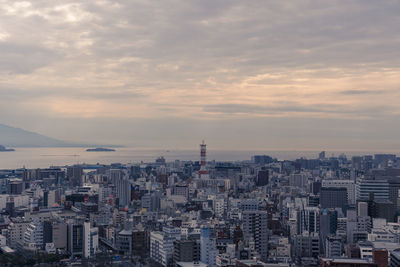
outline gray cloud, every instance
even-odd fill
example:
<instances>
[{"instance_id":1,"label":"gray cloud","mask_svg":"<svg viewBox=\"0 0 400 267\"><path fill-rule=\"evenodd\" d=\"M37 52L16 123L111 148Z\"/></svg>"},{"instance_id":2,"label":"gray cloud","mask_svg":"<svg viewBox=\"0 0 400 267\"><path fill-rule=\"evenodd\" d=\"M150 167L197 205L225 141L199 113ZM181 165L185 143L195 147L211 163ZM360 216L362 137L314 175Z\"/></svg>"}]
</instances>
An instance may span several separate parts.
<instances>
[{"instance_id":1,"label":"gray cloud","mask_svg":"<svg viewBox=\"0 0 400 267\"><path fill-rule=\"evenodd\" d=\"M394 108L387 106L350 107L345 105L300 105L297 103L289 103L291 104L267 105L263 106L257 105L235 104L208 105L204 107L204 112L234 114L239 113L261 115L277 115L287 113L294 114L303 113L330 114L336 114L341 116L345 115L349 115L373 117L380 115L393 114Z\"/></svg>"},{"instance_id":2,"label":"gray cloud","mask_svg":"<svg viewBox=\"0 0 400 267\"><path fill-rule=\"evenodd\" d=\"M345 90L340 92L340 93L346 95L373 95L378 94L385 93L388 91L386 90Z\"/></svg>"},{"instance_id":3,"label":"gray cloud","mask_svg":"<svg viewBox=\"0 0 400 267\"><path fill-rule=\"evenodd\" d=\"M33 43L29 44L7 43L9 42L1 43L0 41L0 49L1 53L0 62L0 73L22 74L26 74L30 73L36 69L45 66L54 62L61 59L61 56L55 51L41 47Z\"/></svg>"},{"instance_id":4,"label":"gray cloud","mask_svg":"<svg viewBox=\"0 0 400 267\"><path fill-rule=\"evenodd\" d=\"M213 1L160 0L140 1L58 1L36 0L27 5L11 1L0 1L0 121L60 138L69 137L68 129L75 128L73 138L80 142L89 134L103 140L110 138L132 142L129 136L137 136L142 144L152 145L152 139L162 140L162 133L167 128L166 142L185 140L186 145L203 135L225 144L248 138L248 144L259 142L267 146L264 135L257 137L250 131L262 123L272 123L276 129L280 127L279 121L272 118L253 119L253 115L271 116L289 114L285 122L294 126L270 133L284 144L280 136L298 131L302 142L308 143L307 135L315 132L333 139L338 143L346 138L364 138L363 131L367 132L364 140L376 140L388 135L387 131L398 132L399 128L390 122L399 111L397 105L398 90L396 80L400 67L400 7L397 0L300 1ZM128 113L126 106L145 108L150 118L103 118L105 111L92 118L68 118L45 109L44 99L74 101L99 101L104 104L124 105ZM314 116L332 116L329 129L348 133L334 136L318 128L323 122ZM100 125L108 125L112 122L124 125L125 131L101 131ZM368 126L366 122L349 124L356 117L382 120ZM336 80L343 80L338 91L327 87ZM370 77L384 73L390 82ZM226 120L226 115L242 114L247 120L233 116ZM355 96L363 97L362 102L354 102ZM235 124L239 124L250 130L241 130ZM259 77L266 74L277 77ZM305 120L307 127L301 125ZM261 132L268 130L260 127Z\"/></svg>"}]
</instances>

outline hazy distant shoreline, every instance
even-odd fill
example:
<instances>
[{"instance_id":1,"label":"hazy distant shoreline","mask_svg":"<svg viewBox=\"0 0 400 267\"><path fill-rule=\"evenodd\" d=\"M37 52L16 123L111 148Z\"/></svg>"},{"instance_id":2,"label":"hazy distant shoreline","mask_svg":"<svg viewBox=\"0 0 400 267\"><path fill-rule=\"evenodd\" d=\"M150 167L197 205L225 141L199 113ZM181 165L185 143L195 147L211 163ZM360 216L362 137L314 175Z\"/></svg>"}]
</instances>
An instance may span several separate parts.
<instances>
[{"instance_id":1,"label":"hazy distant shoreline","mask_svg":"<svg viewBox=\"0 0 400 267\"><path fill-rule=\"evenodd\" d=\"M22 147L11 153L0 153L0 169L12 169L25 167L28 168L46 168L52 165L59 166L71 165L80 163L97 164L126 163L154 162L158 157L162 156L169 162L176 160L191 161L199 161L199 149L165 149L145 148L123 147L112 153L104 152L95 153L85 151L86 149L82 147L50 147L40 148ZM267 155L282 160L293 160L302 157L310 159L317 158L319 151L313 150L237 150L219 150L209 147L207 151L207 160L210 161L214 160L219 161L249 161L253 155ZM347 157L379 153L388 153L397 154L396 151L344 151ZM331 151L327 150L326 154L329 158L333 152L336 157L340 155L342 151Z\"/></svg>"}]
</instances>

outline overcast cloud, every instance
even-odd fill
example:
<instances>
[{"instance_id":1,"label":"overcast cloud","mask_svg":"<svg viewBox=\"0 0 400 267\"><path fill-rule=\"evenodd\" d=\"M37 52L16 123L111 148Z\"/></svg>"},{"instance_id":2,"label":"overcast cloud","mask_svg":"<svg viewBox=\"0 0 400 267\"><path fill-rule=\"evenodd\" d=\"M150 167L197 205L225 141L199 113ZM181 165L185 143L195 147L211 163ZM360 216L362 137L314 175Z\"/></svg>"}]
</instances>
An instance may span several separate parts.
<instances>
[{"instance_id":1,"label":"overcast cloud","mask_svg":"<svg viewBox=\"0 0 400 267\"><path fill-rule=\"evenodd\" d=\"M213 0L79 1L60 0L10 1L0 0L0 122L69 141L109 143L147 147L197 148L200 139L205 139L213 148L256 149L399 149L400 81L400 4L399 0L279 1L219 1Z\"/></svg>"}]
</instances>

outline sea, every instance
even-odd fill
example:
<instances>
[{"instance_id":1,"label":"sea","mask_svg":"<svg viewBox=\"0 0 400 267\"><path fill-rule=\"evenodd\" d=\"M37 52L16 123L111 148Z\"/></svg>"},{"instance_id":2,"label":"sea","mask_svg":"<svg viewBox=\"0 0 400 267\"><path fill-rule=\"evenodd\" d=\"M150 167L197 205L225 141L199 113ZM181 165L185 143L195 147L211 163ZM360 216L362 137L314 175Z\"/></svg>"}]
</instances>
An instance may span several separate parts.
<instances>
[{"instance_id":1,"label":"sea","mask_svg":"<svg viewBox=\"0 0 400 267\"><path fill-rule=\"evenodd\" d=\"M71 147L65 148L55 147L53 148L17 148L12 152L0 152L0 169L35 168L47 168L53 166L63 166L77 164L102 164L121 163L125 164L134 163L144 163L153 162L159 157L164 157L168 162L177 160L194 161L198 161L200 157L199 150L173 150L151 149L141 149L129 147L115 148L115 152L87 152L86 148L78 147ZM320 151L304 150L267 150L247 151L219 150L207 149L207 160L224 161L234 162L237 161L250 161L253 155L267 155L280 160L292 160L303 157L306 158L317 158ZM376 152L358 151L345 151L346 156L374 154ZM338 151L332 152L327 151L326 156L337 156L343 152Z\"/></svg>"}]
</instances>

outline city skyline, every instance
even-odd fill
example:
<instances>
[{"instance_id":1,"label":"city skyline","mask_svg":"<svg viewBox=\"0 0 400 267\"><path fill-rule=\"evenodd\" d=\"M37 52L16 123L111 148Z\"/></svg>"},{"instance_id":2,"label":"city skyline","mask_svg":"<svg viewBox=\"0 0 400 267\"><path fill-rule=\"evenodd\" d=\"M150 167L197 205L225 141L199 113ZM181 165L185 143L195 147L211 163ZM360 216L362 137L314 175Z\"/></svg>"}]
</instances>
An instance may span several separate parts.
<instances>
[{"instance_id":1,"label":"city skyline","mask_svg":"<svg viewBox=\"0 0 400 267\"><path fill-rule=\"evenodd\" d=\"M279 1L273 0L190 1L186 0L54 0L0 0L0 266L244 267L400 267L400 15L400 0Z\"/></svg>"},{"instance_id":2,"label":"city skyline","mask_svg":"<svg viewBox=\"0 0 400 267\"><path fill-rule=\"evenodd\" d=\"M298 1L294 3L270 1L256 1L249 3L241 1L220 2L212 1L191 2L185 1L93 1L89 3L76 1L49 2L45 1L0 1L0 46L2 58L0 62L0 122L63 140L74 142L98 143L155 148L171 147L185 149L192 148L202 139L217 149L260 149L369 150L380 151L400 149L399 133L399 59L400 31L398 27L400 7L396 1L359 1L341 1Z\"/></svg>"}]
</instances>

